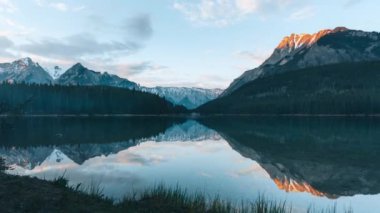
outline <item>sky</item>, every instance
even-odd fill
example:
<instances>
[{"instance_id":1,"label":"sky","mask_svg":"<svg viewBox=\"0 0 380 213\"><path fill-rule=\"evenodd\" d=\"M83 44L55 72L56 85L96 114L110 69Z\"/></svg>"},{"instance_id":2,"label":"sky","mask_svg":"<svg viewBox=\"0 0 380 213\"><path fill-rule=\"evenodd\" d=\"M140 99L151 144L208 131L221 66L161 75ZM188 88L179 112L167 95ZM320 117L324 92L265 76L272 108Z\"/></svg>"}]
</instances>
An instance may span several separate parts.
<instances>
[{"instance_id":1,"label":"sky","mask_svg":"<svg viewBox=\"0 0 380 213\"><path fill-rule=\"evenodd\" d=\"M215 88L226 88L237 77L247 70L257 67L271 54L282 38L292 33L313 33L323 29L331 29L338 26L367 31L380 31L380 19L378 13L380 6L377 0L214 0L43 0L0 0L0 62L8 62L28 56L48 70L52 70L58 65L63 71L78 62L93 70L112 73L146 86L177 86Z\"/></svg>"}]
</instances>

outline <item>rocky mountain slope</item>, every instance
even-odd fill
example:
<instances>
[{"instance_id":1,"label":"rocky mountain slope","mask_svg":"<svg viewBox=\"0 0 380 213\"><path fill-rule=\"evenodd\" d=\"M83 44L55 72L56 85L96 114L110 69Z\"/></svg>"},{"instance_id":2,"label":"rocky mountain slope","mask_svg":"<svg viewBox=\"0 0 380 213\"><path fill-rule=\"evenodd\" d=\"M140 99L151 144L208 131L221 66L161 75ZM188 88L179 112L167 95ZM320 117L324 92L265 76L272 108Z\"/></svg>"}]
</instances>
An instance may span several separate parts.
<instances>
[{"instance_id":1,"label":"rocky mountain slope","mask_svg":"<svg viewBox=\"0 0 380 213\"><path fill-rule=\"evenodd\" d=\"M185 88L187 87L155 87L151 88L142 86L127 79L105 72L104 73L91 70L78 63L74 65L63 73L60 67L56 66L53 71L48 71L41 67L38 63L34 62L29 58L25 58L13 62L0 64L0 82L19 83L23 82L28 83L44 84L73 85L92 86L99 85L137 90L154 94L164 98L177 105L184 106L188 109L193 109L201 105L218 97L223 91L219 89Z\"/></svg>"},{"instance_id":2,"label":"rocky mountain slope","mask_svg":"<svg viewBox=\"0 0 380 213\"><path fill-rule=\"evenodd\" d=\"M206 103L217 98L221 94L223 90L219 89L205 89L201 88L171 87L155 87L151 88L145 87L140 87L141 90L147 92L158 95L165 98L169 101L178 105L184 106L188 109L194 109L201 105Z\"/></svg>"},{"instance_id":3,"label":"rocky mountain slope","mask_svg":"<svg viewBox=\"0 0 380 213\"><path fill-rule=\"evenodd\" d=\"M248 71L234 81L228 89L218 98L203 105L197 109L200 113L223 114L308 114L340 115L375 114L380 113L380 62L380 33L351 30L344 28L337 28L333 30L324 30L314 34L292 35L283 39L271 56L258 68Z\"/></svg>"},{"instance_id":4,"label":"rocky mountain slope","mask_svg":"<svg viewBox=\"0 0 380 213\"><path fill-rule=\"evenodd\" d=\"M133 82L115 75L108 74L107 72L103 73L90 70L79 63L69 69L58 78L55 82L61 85L88 85L86 86L101 85L115 87L125 88L129 89L133 89L158 95L175 104L184 106L189 109L193 109L203 104L216 98L221 94L222 90L218 89L187 88L185 87L154 87L152 88L140 86L139 84Z\"/></svg>"},{"instance_id":5,"label":"rocky mountain slope","mask_svg":"<svg viewBox=\"0 0 380 213\"><path fill-rule=\"evenodd\" d=\"M89 69L85 67L81 64L77 63L60 76L55 82L56 84L65 85L83 85L87 86L100 85L108 86L125 88L130 89L135 89L139 87L137 84L126 79L121 78L115 75L108 74L107 72L103 73L94 71Z\"/></svg>"},{"instance_id":6,"label":"rocky mountain slope","mask_svg":"<svg viewBox=\"0 0 380 213\"><path fill-rule=\"evenodd\" d=\"M37 63L33 62L30 58L25 58L9 63L4 63L0 64L0 82L17 83L25 82L28 83L45 84L49 84L53 82L53 78Z\"/></svg>"},{"instance_id":7,"label":"rocky mountain slope","mask_svg":"<svg viewBox=\"0 0 380 213\"><path fill-rule=\"evenodd\" d=\"M351 30L343 27L339 27L332 30L322 30L314 34L293 34L284 38L276 48L272 54L262 65L257 68L247 71L238 78L233 81L223 94L224 96L229 94L236 90L245 84L258 78L287 71L332 64L354 62L380 60L380 33L376 32L367 32L356 30Z\"/></svg>"}]
</instances>

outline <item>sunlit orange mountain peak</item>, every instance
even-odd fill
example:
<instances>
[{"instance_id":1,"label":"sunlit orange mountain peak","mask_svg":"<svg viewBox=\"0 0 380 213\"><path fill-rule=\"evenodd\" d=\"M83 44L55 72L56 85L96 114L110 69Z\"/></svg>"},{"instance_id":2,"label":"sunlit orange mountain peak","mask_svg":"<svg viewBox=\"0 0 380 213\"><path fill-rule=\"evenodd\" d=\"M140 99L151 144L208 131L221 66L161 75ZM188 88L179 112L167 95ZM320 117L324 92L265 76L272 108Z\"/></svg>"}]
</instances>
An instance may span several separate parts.
<instances>
[{"instance_id":1,"label":"sunlit orange mountain peak","mask_svg":"<svg viewBox=\"0 0 380 213\"><path fill-rule=\"evenodd\" d=\"M283 49L288 48L291 50L296 49L300 47L306 46L310 46L317 42L319 39L328 34L345 31L350 30L344 27L338 27L334 29L325 29L313 34L294 34L294 33L289 36L284 37L284 38L277 47L277 49Z\"/></svg>"},{"instance_id":2,"label":"sunlit orange mountain peak","mask_svg":"<svg viewBox=\"0 0 380 213\"><path fill-rule=\"evenodd\" d=\"M295 180L284 177L286 178L274 178L273 180L279 189L283 190L287 192L306 192L311 194L315 196L332 198L333 199L337 198L336 197L323 192L319 191L309 184L305 182L298 182Z\"/></svg>"}]
</instances>

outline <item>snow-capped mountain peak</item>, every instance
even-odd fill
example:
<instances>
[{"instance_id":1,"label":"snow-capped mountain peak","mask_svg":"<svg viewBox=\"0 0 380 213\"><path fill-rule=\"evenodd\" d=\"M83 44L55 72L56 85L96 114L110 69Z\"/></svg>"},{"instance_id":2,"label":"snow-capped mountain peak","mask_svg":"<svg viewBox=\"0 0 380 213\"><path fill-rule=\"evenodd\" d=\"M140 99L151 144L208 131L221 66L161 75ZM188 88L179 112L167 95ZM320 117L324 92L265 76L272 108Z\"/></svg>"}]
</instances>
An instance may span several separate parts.
<instances>
[{"instance_id":1,"label":"snow-capped mountain peak","mask_svg":"<svg viewBox=\"0 0 380 213\"><path fill-rule=\"evenodd\" d=\"M14 72L21 72L27 70L29 68L34 67L38 67L40 66L31 59L32 58L27 57L15 61L11 63L9 68Z\"/></svg>"},{"instance_id":2,"label":"snow-capped mountain peak","mask_svg":"<svg viewBox=\"0 0 380 213\"><path fill-rule=\"evenodd\" d=\"M61 151L57 149L54 149L50 155L41 163L41 165L45 165L60 164L69 164L74 163L70 158Z\"/></svg>"},{"instance_id":3,"label":"snow-capped mountain peak","mask_svg":"<svg viewBox=\"0 0 380 213\"><path fill-rule=\"evenodd\" d=\"M37 66L37 63L33 62L31 58L27 57L26 58L18 59L20 60L13 62L16 63L17 63L22 66Z\"/></svg>"},{"instance_id":4,"label":"snow-capped mountain peak","mask_svg":"<svg viewBox=\"0 0 380 213\"><path fill-rule=\"evenodd\" d=\"M76 63L58 78L56 81L57 84L66 85L83 85L90 86L99 85L117 87L133 89L139 85L126 79L121 78L115 75L111 75L106 72L104 73L94 71L89 69L85 67L80 63Z\"/></svg>"},{"instance_id":5,"label":"snow-capped mountain peak","mask_svg":"<svg viewBox=\"0 0 380 213\"><path fill-rule=\"evenodd\" d=\"M198 88L192 87L194 88L178 87L152 87L154 88L141 87L140 90L154 94L156 94L162 97L175 104L184 106L189 109L194 109L203 104L217 98L223 91L220 89L208 89Z\"/></svg>"},{"instance_id":6,"label":"snow-capped mountain peak","mask_svg":"<svg viewBox=\"0 0 380 213\"><path fill-rule=\"evenodd\" d=\"M0 63L0 82L22 82L42 84L47 84L52 82L53 80L52 78L46 70L42 68L39 64L34 62L31 58L27 57L28 58L23 58L10 63Z\"/></svg>"},{"instance_id":7,"label":"snow-capped mountain peak","mask_svg":"<svg viewBox=\"0 0 380 213\"><path fill-rule=\"evenodd\" d=\"M193 109L203 104L216 98L221 94L222 90L218 89L189 88L185 87L156 87L150 88L141 86L138 84L129 80L107 72L99 72L89 69L80 63L77 63L63 73L62 70L59 66L56 66L52 69L43 69L38 63L33 62L31 58L24 58L10 63L0 64L0 82L10 82L15 83L20 82L44 84L54 83L60 85L71 85L94 86L98 85L131 89L137 90L154 94L164 98L174 104L184 106L189 109Z\"/></svg>"}]
</instances>

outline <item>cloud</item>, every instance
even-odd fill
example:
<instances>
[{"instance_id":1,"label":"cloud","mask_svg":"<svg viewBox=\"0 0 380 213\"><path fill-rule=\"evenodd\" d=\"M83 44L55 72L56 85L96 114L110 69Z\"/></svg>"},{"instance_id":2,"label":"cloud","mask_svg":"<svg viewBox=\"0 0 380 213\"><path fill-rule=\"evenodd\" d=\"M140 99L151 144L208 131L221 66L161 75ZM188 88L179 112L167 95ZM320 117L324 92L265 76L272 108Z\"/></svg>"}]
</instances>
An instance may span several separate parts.
<instances>
[{"instance_id":1,"label":"cloud","mask_svg":"<svg viewBox=\"0 0 380 213\"><path fill-rule=\"evenodd\" d=\"M292 2L292 0L226 0L198 0L191 3L183 1L176 1L173 5L174 8L186 16L189 20L198 24L204 25L208 25L225 26L237 21L241 19L250 14L258 13L264 11L270 11L266 9L269 8L271 12L275 9L280 8Z\"/></svg>"},{"instance_id":2,"label":"cloud","mask_svg":"<svg viewBox=\"0 0 380 213\"><path fill-rule=\"evenodd\" d=\"M265 52L263 53L262 51L260 54L255 52L247 51L237 51L239 52L234 53L234 55L242 59L248 59L248 60L253 62L259 64L263 63L269 56L269 53Z\"/></svg>"},{"instance_id":3,"label":"cloud","mask_svg":"<svg viewBox=\"0 0 380 213\"><path fill-rule=\"evenodd\" d=\"M76 12L82 11L86 7L82 5L78 6L75 6L69 5L65 3L56 1L53 2L45 0L35 0L36 4L40 7L49 7L57 10L63 12L71 11Z\"/></svg>"},{"instance_id":4,"label":"cloud","mask_svg":"<svg viewBox=\"0 0 380 213\"><path fill-rule=\"evenodd\" d=\"M83 57L96 56L103 55L103 56L116 53L121 54L131 54L141 48L141 46L135 42L125 41L112 41L102 42L97 40L93 35L89 34L77 34L60 39L50 38L46 38L39 41L33 41L30 43L19 46L20 50L33 54L47 56L52 57L77 59Z\"/></svg>"},{"instance_id":5,"label":"cloud","mask_svg":"<svg viewBox=\"0 0 380 213\"><path fill-rule=\"evenodd\" d=\"M288 20L292 20L293 21L298 20L302 20L314 17L316 15L316 11L315 7L310 6L306 6L294 12L289 16Z\"/></svg>"},{"instance_id":6,"label":"cloud","mask_svg":"<svg viewBox=\"0 0 380 213\"><path fill-rule=\"evenodd\" d=\"M348 8L356 5L362 2L364 0L346 0L345 4L344 5L345 8Z\"/></svg>"},{"instance_id":7,"label":"cloud","mask_svg":"<svg viewBox=\"0 0 380 213\"><path fill-rule=\"evenodd\" d=\"M14 46L14 43L6 37L4 36L0 36L0 49L6 49L10 47Z\"/></svg>"},{"instance_id":8,"label":"cloud","mask_svg":"<svg viewBox=\"0 0 380 213\"><path fill-rule=\"evenodd\" d=\"M136 40L140 42L149 38L152 37L154 32L150 14L138 14L124 19L121 24L117 24L113 23L107 21L106 17L104 17L100 14L92 14L88 16L86 18L88 30L91 30L95 32L100 32L118 34L122 35L125 38L132 40Z\"/></svg>"},{"instance_id":9,"label":"cloud","mask_svg":"<svg viewBox=\"0 0 380 213\"><path fill-rule=\"evenodd\" d=\"M27 27L17 22L12 19L7 18L3 18L2 22L6 25L13 29L12 30L8 30L8 32L6 32L0 33L0 35L14 36L15 35L27 35L34 31L34 29Z\"/></svg>"},{"instance_id":10,"label":"cloud","mask_svg":"<svg viewBox=\"0 0 380 213\"><path fill-rule=\"evenodd\" d=\"M0 36L0 57L11 57L14 55L12 54L8 51L8 50L13 47L14 47L14 43L11 40L4 36Z\"/></svg>"},{"instance_id":11,"label":"cloud","mask_svg":"<svg viewBox=\"0 0 380 213\"><path fill-rule=\"evenodd\" d=\"M64 12L68 10L68 6L64 3L60 2L55 2L57 3L51 3L50 5L51 7Z\"/></svg>"},{"instance_id":12,"label":"cloud","mask_svg":"<svg viewBox=\"0 0 380 213\"><path fill-rule=\"evenodd\" d=\"M146 14L140 14L126 20L125 27L128 33L140 39L146 39L151 37L153 33L153 29L150 15Z\"/></svg>"},{"instance_id":13,"label":"cloud","mask_svg":"<svg viewBox=\"0 0 380 213\"><path fill-rule=\"evenodd\" d=\"M13 38L11 33L4 31L0 31L0 58L6 56L13 57L12 61L16 56L11 56L10 53L16 53L18 57L31 57L47 66L52 67L56 65L66 68L77 62L83 63L98 70L107 70L125 76L131 76L140 74L146 72L159 70L167 68L164 66L157 65L149 61L145 61L137 63L125 63L129 55L134 54L145 46L145 39L150 38L153 33L153 29L150 16L146 14L139 14L123 21L119 23L108 23L105 19L100 16L91 16L90 21L94 24L92 32L87 29L88 33L81 33L60 37L48 37L36 39L31 38L20 44L14 44L10 38ZM2 22L18 31L24 31L23 27L16 22L10 19L4 19ZM102 40L99 34L105 34L118 35L118 37L112 39ZM107 30L99 32L95 30L96 23L102 28Z\"/></svg>"},{"instance_id":14,"label":"cloud","mask_svg":"<svg viewBox=\"0 0 380 213\"><path fill-rule=\"evenodd\" d=\"M131 76L143 73L144 72L151 71L155 71L162 70L167 68L166 66L158 65L157 65L150 61L144 61L142 62L125 64L121 64L117 65L114 69L120 73L126 76Z\"/></svg>"},{"instance_id":15,"label":"cloud","mask_svg":"<svg viewBox=\"0 0 380 213\"><path fill-rule=\"evenodd\" d=\"M9 0L0 0L0 12L4 12L11 13L15 12L17 9L15 5Z\"/></svg>"}]
</instances>

